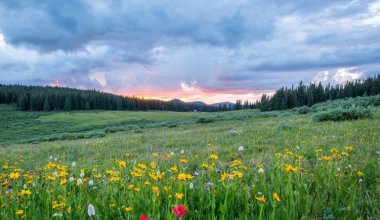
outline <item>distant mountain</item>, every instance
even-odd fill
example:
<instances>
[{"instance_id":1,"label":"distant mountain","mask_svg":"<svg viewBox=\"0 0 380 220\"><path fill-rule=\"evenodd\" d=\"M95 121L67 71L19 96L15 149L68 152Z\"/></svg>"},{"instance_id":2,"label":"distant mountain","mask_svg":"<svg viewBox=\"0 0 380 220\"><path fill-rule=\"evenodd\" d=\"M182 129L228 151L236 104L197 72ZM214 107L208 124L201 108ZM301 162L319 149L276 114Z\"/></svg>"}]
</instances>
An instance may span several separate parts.
<instances>
[{"instance_id":1,"label":"distant mountain","mask_svg":"<svg viewBox=\"0 0 380 220\"><path fill-rule=\"evenodd\" d=\"M212 106L216 107L223 106L224 106L224 105L228 107L228 108L232 108L236 105L234 103L228 102L218 102L220 103L216 103L209 105Z\"/></svg>"},{"instance_id":2,"label":"distant mountain","mask_svg":"<svg viewBox=\"0 0 380 220\"><path fill-rule=\"evenodd\" d=\"M207 104L201 101L195 101L193 102L188 102L187 104L198 106L207 106Z\"/></svg>"},{"instance_id":3,"label":"distant mountain","mask_svg":"<svg viewBox=\"0 0 380 220\"><path fill-rule=\"evenodd\" d=\"M168 102L170 102L177 105L180 104L186 104L196 106L207 106L207 104L201 101L185 102L179 99L173 99Z\"/></svg>"},{"instance_id":4,"label":"distant mountain","mask_svg":"<svg viewBox=\"0 0 380 220\"><path fill-rule=\"evenodd\" d=\"M187 103L179 99L174 99L167 101L169 102L177 105L178 104L183 104Z\"/></svg>"},{"instance_id":5,"label":"distant mountain","mask_svg":"<svg viewBox=\"0 0 380 220\"><path fill-rule=\"evenodd\" d=\"M183 104L187 104L189 105L201 107L206 106L218 107L223 106L221 107L226 106L228 108L234 108L235 104L230 102L223 102L211 104L207 104L201 101L185 102L179 99L173 99L168 102L170 102L176 105Z\"/></svg>"}]
</instances>

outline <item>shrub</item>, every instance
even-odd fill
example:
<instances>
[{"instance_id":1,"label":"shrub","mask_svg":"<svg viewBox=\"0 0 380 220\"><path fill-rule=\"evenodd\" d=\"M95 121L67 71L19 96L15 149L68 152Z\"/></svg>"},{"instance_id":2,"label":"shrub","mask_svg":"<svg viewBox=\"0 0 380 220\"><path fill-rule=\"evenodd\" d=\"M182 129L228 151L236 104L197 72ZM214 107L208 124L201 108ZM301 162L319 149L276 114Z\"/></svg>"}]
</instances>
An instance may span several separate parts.
<instances>
[{"instance_id":1,"label":"shrub","mask_svg":"<svg viewBox=\"0 0 380 220\"><path fill-rule=\"evenodd\" d=\"M337 108L326 111L319 112L315 114L314 113L313 120L316 121L334 121L353 120L367 118L371 118L373 114L372 109L373 108L357 107L353 107L349 108Z\"/></svg>"},{"instance_id":2,"label":"shrub","mask_svg":"<svg viewBox=\"0 0 380 220\"><path fill-rule=\"evenodd\" d=\"M299 114L306 114L310 112L310 108L307 106L303 106L299 108L298 111Z\"/></svg>"},{"instance_id":3,"label":"shrub","mask_svg":"<svg viewBox=\"0 0 380 220\"><path fill-rule=\"evenodd\" d=\"M216 121L214 119L210 118L199 118L197 121L197 123L210 123Z\"/></svg>"}]
</instances>

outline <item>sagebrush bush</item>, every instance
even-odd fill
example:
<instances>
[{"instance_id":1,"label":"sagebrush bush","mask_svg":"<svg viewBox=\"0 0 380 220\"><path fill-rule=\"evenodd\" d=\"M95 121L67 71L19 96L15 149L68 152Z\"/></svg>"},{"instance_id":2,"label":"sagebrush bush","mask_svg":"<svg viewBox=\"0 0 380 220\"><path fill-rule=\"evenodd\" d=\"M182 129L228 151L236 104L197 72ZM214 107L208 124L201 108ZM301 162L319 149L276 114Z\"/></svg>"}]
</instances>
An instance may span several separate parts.
<instances>
[{"instance_id":1,"label":"sagebrush bush","mask_svg":"<svg viewBox=\"0 0 380 220\"><path fill-rule=\"evenodd\" d=\"M361 97L349 98L334 100L316 104L311 107L312 112L318 112L327 111L332 109L341 108L346 109L356 107L363 107L365 108L373 106L380 106L380 97L378 94L377 96Z\"/></svg>"},{"instance_id":2,"label":"sagebrush bush","mask_svg":"<svg viewBox=\"0 0 380 220\"><path fill-rule=\"evenodd\" d=\"M334 121L353 120L367 118L371 118L373 115L372 108L358 107L352 107L350 108L337 108L325 111L319 112L315 114L314 113L313 120L316 121Z\"/></svg>"},{"instance_id":3,"label":"sagebrush bush","mask_svg":"<svg viewBox=\"0 0 380 220\"><path fill-rule=\"evenodd\" d=\"M310 108L307 106L303 106L299 108L298 111L299 114L306 114L310 112Z\"/></svg>"}]
</instances>

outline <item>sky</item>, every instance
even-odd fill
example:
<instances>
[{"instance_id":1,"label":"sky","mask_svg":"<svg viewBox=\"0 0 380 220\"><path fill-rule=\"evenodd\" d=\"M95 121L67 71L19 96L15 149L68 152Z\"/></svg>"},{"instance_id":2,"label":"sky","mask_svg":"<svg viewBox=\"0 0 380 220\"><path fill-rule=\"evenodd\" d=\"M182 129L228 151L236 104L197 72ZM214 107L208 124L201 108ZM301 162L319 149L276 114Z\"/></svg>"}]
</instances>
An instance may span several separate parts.
<instances>
[{"instance_id":1,"label":"sky","mask_svg":"<svg viewBox=\"0 0 380 220\"><path fill-rule=\"evenodd\" d=\"M199 100L208 103L227 101L233 102L237 99L254 101L264 93L270 94L281 86L318 81L335 84L363 78L380 73L380 0L320 0L316 1L302 0L285 1L281 0L217 0L213 1L195 0L74 0L30 0L26 1L12 0L0 0L0 84L46 85L61 86L83 89L94 89L117 94L167 100L177 98L187 101Z\"/></svg>"}]
</instances>

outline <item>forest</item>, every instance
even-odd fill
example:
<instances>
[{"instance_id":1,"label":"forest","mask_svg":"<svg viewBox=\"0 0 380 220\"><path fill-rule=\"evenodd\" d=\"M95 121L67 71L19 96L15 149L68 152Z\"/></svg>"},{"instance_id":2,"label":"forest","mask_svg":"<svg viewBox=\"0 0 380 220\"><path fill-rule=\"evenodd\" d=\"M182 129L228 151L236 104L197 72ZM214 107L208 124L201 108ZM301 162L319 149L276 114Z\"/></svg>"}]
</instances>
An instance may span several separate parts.
<instances>
[{"instance_id":1,"label":"forest","mask_svg":"<svg viewBox=\"0 0 380 220\"><path fill-rule=\"evenodd\" d=\"M295 107L309 106L309 107L315 104L331 100L362 96L371 96L380 94L380 74L373 77L369 77L364 80L349 81L342 85L337 84L335 86L328 84L324 87L321 82L317 83L313 82L308 85L304 85L302 80L297 87L293 86L291 88L283 87L277 90L272 97L265 94L263 94L260 100L251 105L246 102L242 106L241 101L237 101L237 109L240 103L240 108L246 108L246 106L252 108L258 108L262 111L280 110L291 109Z\"/></svg>"},{"instance_id":2,"label":"forest","mask_svg":"<svg viewBox=\"0 0 380 220\"><path fill-rule=\"evenodd\" d=\"M45 86L1 85L0 83L0 104L16 104L19 109L23 111L63 111L86 110L136 110L141 111L154 110L177 111L183 112L192 111L204 111L208 112L229 110L228 106L218 106L200 105L189 103L176 101L176 102L130 97L118 95L92 90L83 90L68 88Z\"/></svg>"}]
</instances>

